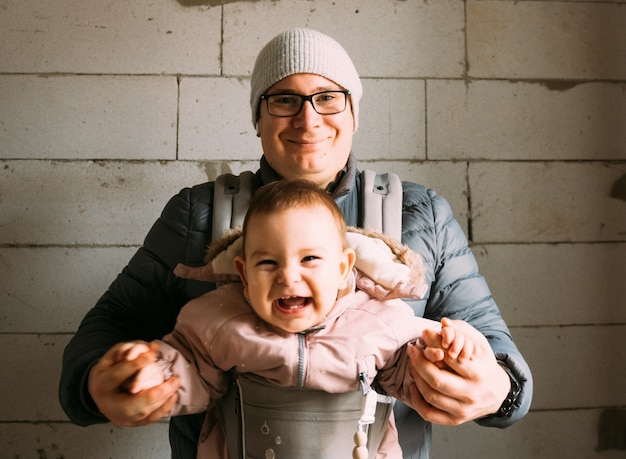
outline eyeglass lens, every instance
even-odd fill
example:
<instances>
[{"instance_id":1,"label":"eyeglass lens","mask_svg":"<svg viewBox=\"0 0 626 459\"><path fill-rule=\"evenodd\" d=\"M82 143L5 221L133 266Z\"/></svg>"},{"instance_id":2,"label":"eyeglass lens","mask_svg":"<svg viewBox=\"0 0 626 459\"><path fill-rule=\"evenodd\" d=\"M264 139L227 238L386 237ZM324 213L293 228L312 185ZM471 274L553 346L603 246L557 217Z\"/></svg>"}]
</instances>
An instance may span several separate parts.
<instances>
[{"instance_id":1,"label":"eyeglass lens","mask_svg":"<svg viewBox=\"0 0 626 459\"><path fill-rule=\"evenodd\" d=\"M270 115L283 117L294 116L298 114L306 100L310 101L318 114L334 114L342 112L346 107L346 101L347 97L346 92L340 91L326 91L307 96L292 94L277 94L264 96L267 102L268 111Z\"/></svg>"}]
</instances>

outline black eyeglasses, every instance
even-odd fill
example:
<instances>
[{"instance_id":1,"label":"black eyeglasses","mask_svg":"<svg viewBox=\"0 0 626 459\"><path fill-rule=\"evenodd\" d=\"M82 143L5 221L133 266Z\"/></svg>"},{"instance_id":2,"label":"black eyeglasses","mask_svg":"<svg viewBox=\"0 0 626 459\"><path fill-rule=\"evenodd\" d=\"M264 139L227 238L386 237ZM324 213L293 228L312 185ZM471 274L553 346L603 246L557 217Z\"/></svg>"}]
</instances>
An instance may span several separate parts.
<instances>
[{"instance_id":1,"label":"black eyeglasses","mask_svg":"<svg viewBox=\"0 0 626 459\"><path fill-rule=\"evenodd\" d=\"M287 94L264 94L260 96L261 100L265 100L266 102L268 113L273 116L282 117L290 117L295 116L301 111L305 101L309 101L317 113L323 115L330 115L339 113L344 111L347 105L347 98L350 93L348 90L333 90L320 92L309 95Z\"/></svg>"}]
</instances>

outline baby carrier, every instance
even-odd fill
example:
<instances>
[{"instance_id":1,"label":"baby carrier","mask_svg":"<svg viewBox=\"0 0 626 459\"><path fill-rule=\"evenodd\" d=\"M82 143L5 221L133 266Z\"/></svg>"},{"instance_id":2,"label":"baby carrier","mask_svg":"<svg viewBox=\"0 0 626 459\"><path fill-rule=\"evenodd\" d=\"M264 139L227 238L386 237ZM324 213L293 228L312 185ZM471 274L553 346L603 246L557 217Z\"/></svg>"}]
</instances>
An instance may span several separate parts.
<instances>
[{"instance_id":1,"label":"baby carrier","mask_svg":"<svg viewBox=\"0 0 626 459\"><path fill-rule=\"evenodd\" d=\"M392 411L394 398L377 393L369 387L362 387L362 390L336 394L311 389L278 387L270 385L262 379L247 375L239 375L226 395L217 404L217 415L225 434L231 459L248 458L288 458L309 459L374 458L387 426L387 421Z\"/></svg>"},{"instance_id":2,"label":"baby carrier","mask_svg":"<svg viewBox=\"0 0 626 459\"><path fill-rule=\"evenodd\" d=\"M217 402L217 415L225 435L231 459L261 458L265 459L296 458L301 459L374 458L386 428L395 400L391 397L377 393L368 383L367 374L361 374L359 378L360 391L335 394L310 389L276 387L259 378L248 375L236 375L228 393ZM402 183L396 174L379 174L365 169L361 174L363 228L380 232L400 242L402 225ZM231 228L241 226L255 187L255 175L250 171L237 176L230 174L219 175L215 183L213 208L212 237L214 241Z\"/></svg>"}]
</instances>

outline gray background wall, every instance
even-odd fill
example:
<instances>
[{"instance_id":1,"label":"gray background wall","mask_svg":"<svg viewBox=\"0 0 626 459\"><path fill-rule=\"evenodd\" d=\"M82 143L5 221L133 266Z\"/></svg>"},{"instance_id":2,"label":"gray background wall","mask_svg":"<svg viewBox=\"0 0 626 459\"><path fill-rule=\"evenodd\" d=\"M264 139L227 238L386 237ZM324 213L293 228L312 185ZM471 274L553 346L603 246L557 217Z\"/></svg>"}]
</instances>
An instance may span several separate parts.
<instances>
[{"instance_id":1,"label":"gray background wall","mask_svg":"<svg viewBox=\"0 0 626 459\"><path fill-rule=\"evenodd\" d=\"M2 458L168 458L166 422L129 431L105 425L81 429L68 423L56 397L62 349L82 318L130 257L168 199L182 187L213 179L218 173L256 168L261 149L248 118L249 73L258 50L276 33L291 26L310 26L330 34L347 48L363 78L365 90L355 148L362 166L396 173L434 188L450 200L515 338L534 371L536 391L531 413L520 424L503 431L468 426L436 428L432 457L587 458L624 457L624 451L611 450L611 431L625 432L613 410L626 406L626 1L332 0L223 1L193 0L76 1L0 0L0 433ZM598 429L602 415L611 420L608 428Z\"/></svg>"}]
</instances>

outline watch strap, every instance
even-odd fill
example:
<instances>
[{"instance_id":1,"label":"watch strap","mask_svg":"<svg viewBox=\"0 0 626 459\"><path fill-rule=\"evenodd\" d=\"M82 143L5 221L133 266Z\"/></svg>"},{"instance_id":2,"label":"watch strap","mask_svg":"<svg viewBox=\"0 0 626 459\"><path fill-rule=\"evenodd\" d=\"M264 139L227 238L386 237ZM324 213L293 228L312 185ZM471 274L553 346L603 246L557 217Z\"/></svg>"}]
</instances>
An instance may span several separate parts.
<instances>
[{"instance_id":1,"label":"watch strap","mask_svg":"<svg viewBox=\"0 0 626 459\"><path fill-rule=\"evenodd\" d=\"M510 417L514 408L515 408L515 404L521 393L521 386L517 379L513 373L507 365L503 361L498 361L498 363L508 375L510 380L511 386L510 390L498 410L495 414L496 417Z\"/></svg>"}]
</instances>

